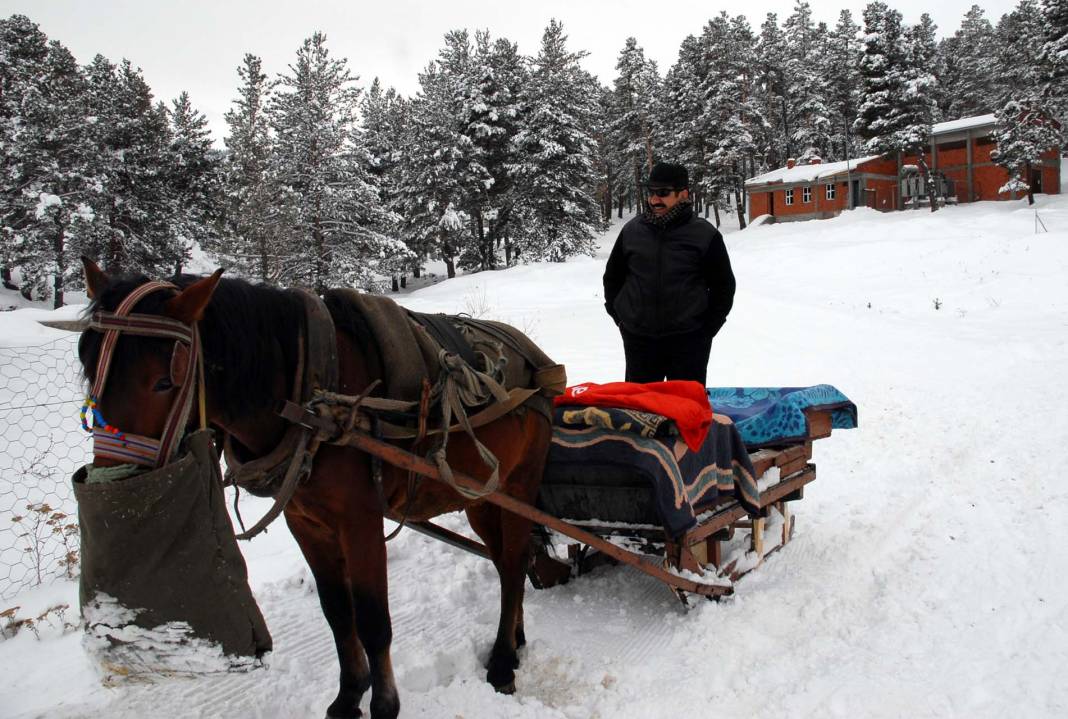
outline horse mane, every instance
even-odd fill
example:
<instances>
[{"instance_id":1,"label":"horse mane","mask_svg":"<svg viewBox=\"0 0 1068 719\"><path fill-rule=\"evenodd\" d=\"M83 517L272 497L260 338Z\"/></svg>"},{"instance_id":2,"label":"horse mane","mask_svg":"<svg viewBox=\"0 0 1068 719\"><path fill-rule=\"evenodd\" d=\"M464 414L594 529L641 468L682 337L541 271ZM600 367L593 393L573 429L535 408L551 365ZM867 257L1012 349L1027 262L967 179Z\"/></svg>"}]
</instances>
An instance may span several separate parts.
<instances>
[{"instance_id":1,"label":"horse mane","mask_svg":"<svg viewBox=\"0 0 1068 719\"><path fill-rule=\"evenodd\" d=\"M275 382L280 373L289 393L298 363L299 338L304 333L305 315L302 300L296 292L224 277L219 283L199 325L204 354L208 395L216 399L226 416L235 417L272 407L275 400ZM98 310L113 311L129 293L149 279L142 275L116 277L86 311L87 316ZM121 341L117 344L112 373L136 360L141 351L167 351L169 357L170 342L139 338L138 342ZM86 331L82 336L79 348L86 379L91 383L95 373L103 333ZM152 293L137 304L133 312L148 314L162 314L164 305L171 295L165 293ZM203 276L182 275L169 281L184 289Z\"/></svg>"}]
</instances>

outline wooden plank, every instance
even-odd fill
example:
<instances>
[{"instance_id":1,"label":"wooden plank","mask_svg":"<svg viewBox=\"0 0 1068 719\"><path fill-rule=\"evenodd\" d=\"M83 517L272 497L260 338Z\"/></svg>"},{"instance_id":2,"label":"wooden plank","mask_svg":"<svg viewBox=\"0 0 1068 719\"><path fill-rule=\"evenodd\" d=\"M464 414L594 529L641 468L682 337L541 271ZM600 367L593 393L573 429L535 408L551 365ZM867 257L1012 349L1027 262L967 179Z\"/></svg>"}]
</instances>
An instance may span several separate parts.
<instances>
[{"instance_id":1,"label":"wooden plank","mask_svg":"<svg viewBox=\"0 0 1068 719\"><path fill-rule=\"evenodd\" d=\"M806 410L805 414L808 420L809 430L808 439L813 440L828 437L832 434L832 419L830 411L822 410Z\"/></svg>"},{"instance_id":2,"label":"wooden plank","mask_svg":"<svg viewBox=\"0 0 1068 719\"><path fill-rule=\"evenodd\" d=\"M753 521L751 533L751 543L752 551L757 555L758 559L763 559L764 553L764 529L766 520L762 519L757 519Z\"/></svg>"},{"instance_id":3,"label":"wooden plank","mask_svg":"<svg viewBox=\"0 0 1068 719\"><path fill-rule=\"evenodd\" d=\"M749 457L754 469L756 479L762 477L766 471L776 465L776 458L781 454L781 450L769 449L766 448L750 453Z\"/></svg>"},{"instance_id":4,"label":"wooden plank","mask_svg":"<svg viewBox=\"0 0 1068 719\"><path fill-rule=\"evenodd\" d=\"M687 532L678 541L685 546L690 546L706 539L712 534L732 526L739 527L746 523L740 521L749 514L737 503L733 503L726 508ZM803 470L785 478L777 484L761 492L762 506L766 507L798 491L806 484L815 479L815 466L808 464Z\"/></svg>"},{"instance_id":5,"label":"wooden plank","mask_svg":"<svg viewBox=\"0 0 1068 719\"><path fill-rule=\"evenodd\" d=\"M408 521L406 526L418 532L444 542L450 545L488 559L492 559L487 547L479 542L427 521Z\"/></svg>"},{"instance_id":6,"label":"wooden plank","mask_svg":"<svg viewBox=\"0 0 1068 719\"><path fill-rule=\"evenodd\" d=\"M782 499L786 496L796 491L816 478L816 469L815 465L809 464L802 471L786 479L762 492L761 497L762 503L766 506Z\"/></svg>"},{"instance_id":7,"label":"wooden plank","mask_svg":"<svg viewBox=\"0 0 1068 719\"><path fill-rule=\"evenodd\" d=\"M672 574L652 561L621 548L591 533L578 528L513 497L497 492L492 492L485 495L482 499L513 513L531 520L592 547L620 562L631 566L677 589L706 596L724 596L734 593L731 588L700 583ZM445 483L436 465L428 459L405 451L393 445L358 432L348 432L332 443L352 446L379 458L401 469L411 471ZM456 484L469 490L482 492L484 483L454 469L453 478Z\"/></svg>"}]
</instances>

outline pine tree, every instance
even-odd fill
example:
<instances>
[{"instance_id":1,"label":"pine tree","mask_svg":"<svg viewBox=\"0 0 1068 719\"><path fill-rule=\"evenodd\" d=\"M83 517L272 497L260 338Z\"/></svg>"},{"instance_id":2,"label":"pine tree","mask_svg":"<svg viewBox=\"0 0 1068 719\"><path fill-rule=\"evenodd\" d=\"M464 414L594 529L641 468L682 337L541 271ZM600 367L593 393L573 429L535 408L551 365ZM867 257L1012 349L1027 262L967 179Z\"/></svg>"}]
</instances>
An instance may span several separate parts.
<instances>
[{"instance_id":1,"label":"pine tree","mask_svg":"<svg viewBox=\"0 0 1068 719\"><path fill-rule=\"evenodd\" d=\"M1037 0L1021 0L1013 11L1002 16L995 29L997 56L996 88L995 105L999 109L1014 96L1019 97L1023 91L1030 96L1041 94L1044 35L1042 11Z\"/></svg>"},{"instance_id":2,"label":"pine tree","mask_svg":"<svg viewBox=\"0 0 1068 719\"><path fill-rule=\"evenodd\" d=\"M470 172L472 149L468 138L461 133L458 118L467 92L466 81L471 74L472 52L467 31L453 31L445 36L445 46L419 77L421 92L411 102L410 133L402 169L402 184L409 200L403 226L408 245L415 257L416 266L429 258L441 258L445 263L448 278L454 277L456 260L469 238L470 217L465 210L468 188L486 177Z\"/></svg>"},{"instance_id":3,"label":"pine tree","mask_svg":"<svg viewBox=\"0 0 1068 719\"><path fill-rule=\"evenodd\" d=\"M466 269L494 269L497 263L496 251L511 226L516 201L511 167L515 165L512 141L520 127L520 95L526 80L526 71L516 45L502 38L492 43L487 32L477 32L475 39L475 48L469 75L465 80L466 95L460 107L460 132L471 148L468 174L474 181L467 187L465 209L472 223L472 240L461 254L461 265Z\"/></svg>"},{"instance_id":4,"label":"pine tree","mask_svg":"<svg viewBox=\"0 0 1068 719\"><path fill-rule=\"evenodd\" d=\"M704 173L701 192L707 196L715 212L715 223L719 224L719 202L721 197L733 195L740 226L744 227L744 186L746 161L756 152L756 146L752 130L765 130L754 97L755 80L750 70L754 63L752 31L743 17L732 19L725 13L721 13L707 24L702 35L707 73L702 86L704 97L704 110L699 121L700 130L708 139L703 160Z\"/></svg>"},{"instance_id":5,"label":"pine tree","mask_svg":"<svg viewBox=\"0 0 1068 719\"><path fill-rule=\"evenodd\" d=\"M1055 30L1056 18L1045 18L1035 0L1021 0L1016 9L1002 18L997 29L999 44L1000 88L995 136L998 146L992 155L997 163L1006 169L1011 178L1006 188L1013 194L1026 188L1029 204L1033 204L1032 166L1053 148L1059 147L1063 139L1063 128L1057 124L1058 111L1055 93L1049 92L1048 80L1052 75L1054 55L1048 53L1050 46L1043 43Z\"/></svg>"},{"instance_id":6,"label":"pine tree","mask_svg":"<svg viewBox=\"0 0 1068 719\"><path fill-rule=\"evenodd\" d=\"M531 79L524 94L524 106L529 114L513 142L515 162L513 170L520 198L518 202L528 223L523 225L523 254L532 259L543 258L558 262L579 254L593 254L595 234L602 229L599 207L593 193L596 182L594 163L596 142L589 129L596 123L599 111L596 81L579 65L586 53L568 51L562 24L553 19L544 32L539 53L535 60Z\"/></svg>"},{"instance_id":7,"label":"pine tree","mask_svg":"<svg viewBox=\"0 0 1068 719\"><path fill-rule=\"evenodd\" d=\"M344 60L331 58L323 33L316 33L302 44L288 74L280 77L280 89L273 97L268 111L276 138L271 169L285 189L300 199L295 206L291 265L282 272L285 283L306 283L320 292L331 286L376 287L376 274L385 264L406 252L402 243L381 233L379 228L389 223L388 212L380 205L378 195L365 166L356 125L359 89Z\"/></svg>"},{"instance_id":8,"label":"pine tree","mask_svg":"<svg viewBox=\"0 0 1068 719\"><path fill-rule=\"evenodd\" d=\"M618 74L613 83L614 101L614 113L609 130L613 138L618 164L624 168L618 190L620 196L629 196L641 203L643 181L654 163L655 151L654 142L655 120L658 114L655 102L659 78L655 62L646 59L642 48L638 46L635 37L628 38L616 64Z\"/></svg>"},{"instance_id":9,"label":"pine tree","mask_svg":"<svg viewBox=\"0 0 1068 719\"><path fill-rule=\"evenodd\" d=\"M367 170L374 180L382 206L391 212L390 224L381 228L384 234L393 237L402 237L402 216L407 210L407 199L404 194L401 161L405 151L409 132L408 104L392 87L384 90L376 77L362 98L360 104L363 145L367 160ZM392 282L394 291L398 291L405 282L405 276L411 269L411 257L406 254L393 263Z\"/></svg>"},{"instance_id":10,"label":"pine tree","mask_svg":"<svg viewBox=\"0 0 1068 719\"><path fill-rule=\"evenodd\" d=\"M174 269L174 257L169 244L167 174L164 159L170 138L166 107L154 103L151 91L138 70L126 59L118 67L99 54L85 69L90 120L88 131L95 147L88 172L94 178L86 199L94 215L93 231L88 239L91 256L102 258L111 272L142 272L151 276L163 275Z\"/></svg>"},{"instance_id":11,"label":"pine tree","mask_svg":"<svg viewBox=\"0 0 1068 719\"><path fill-rule=\"evenodd\" d=\"M705 138L697 127L704 109L704 95L702 84L708 72L701 41L695 35L688 35L681 43L677 62L668 70L661 85L661 100L659 104L663 111L657 119L659 139L657 143L658 153L661 157L693 169L692 183L695 189L701 185L700 171L703 166Z\"/></svg>"},{"instance_id":12,"label":"pine tree","mask_svg":"<svg viewBox=\"0 0 1068 719\"><path fill-rule=\"evenodd\" d=\"M211 248L218 247L223 214L223 172L221 155L213 149L206 118L192 107L188 94L184 91L173 102L169 113L171 136L167 157L169 162L167 182L170 201L168 229L176 274L180 274L184 263L188 261L194 247Z\"/></svg>"},{"instance_id":13,"label":"pine tree","mask_svg":"<svg viewBox=\"0 0 1068 719\"><path fill-rule=\"evenodd\" d=\"M13 282L11 271L17 261L15 255L15 236L12 232L32 221L23 196L23 187L27 180L21 152L15 149L19 140L23 99L40 80L39 75L48 52L46 35L25 15L15 15L0 21L0 149L0 227L4 228L0 240L0 267L4 286L10 289L19 289ZM27 286L22 292L30 297L31 287Z\"/></svg>"},{"instance_id":14,"label":"pine tree","mask_svg":"<svg viewBox=\"0 0 1068 719\"><path fill-rule=\"evenodd\" d=\"M226 245L220 248L220 254L244 273L256 277L262 282L278 283L284 270L282 260L290 254L287 227L295 223L291 210L290 196L282 191L272 170L271 156L272 142L268 112L271 93L276 84L263 72L261 58L247 53L237 71L241 83L232 107L224 116L229 130L225 143L228 152L225 181L226 207Z\"/></svg>"},{"instance_id":15,"label":"pine tree","mask_svg":"<svg viewBox=\"0 0 1068 719\"><path fill-rule=\"evenodd\" d=\"M756 138L758 152L763 160L762 167L779 167L785 164L787 159L794 156L794 149L791 143L786 93L787 89L787 55L786 38L778 24L776 13L768 13L762 25L756 49L757 87L759 92L760 114L767 123L769 130L765 136Z\"/></svg>"},{"instance_id":16,"label":"pine tree","mask_svg":"<svg viewBox=\"0 0 1068 719\"><path fill-rule=\"evenodd\" d=\"M796 0L794 12L784 23L786 45L785 68L785 95L789 130L788 145L803 156L827 156L830 150L832 129L826 98L829 93L825 76L820 71L821 63L819 55L824 43L819 39L826 35L818 31L813 22L811 8L805 0Z\"/></svg>"},{"instance_id":17,"label":"pine tree","mask_svg":"<svg viewBox=\"0 0 1068 719\"><path fill-rule=\"evenodd\" d=\"M1049 101L1051 108L1062 122L1068 122L1068 0L1043 0L1042 18L1045 29L1044 43L1040 58L1042 70L1043 94Z\"/></svg>"},{"instance_id":18,"label":"pine tree","mask_svg":"<svg viewBox=\"0 0 1068 719\"><path fill-rule=\"evenodd\" d=\"M853 129L864 139L866 152L879 154L899 151L899 133L907 124L908 118L904 115L908 77L907 51L901 14L879 1L868 3L864 11L865 29L865 45L860 67L863 91L862 100Z\"/></svg>"},{"instance_id":19,"label":"pine tree","mask_svg":"<svg viewBox=\"0 0 1068 719\"><path fill-rule=\"evenodd\" d=\"M84 202L88 179L85 174L86 160L91 150L87 142L85 84L79 67L70 52L57 41L47 43L46 52L34 72L24 75L15 116L17 129L6 146L4 162L14 194L5 193L7 242L10 262L21 269L23 294L43 299L52 296L55 307L63 306L65 289L80 286L77 258L83 249L83 237L93 215ZM22 39L31 38L35 44L45 40L35 27L16 18L17 32L29 30Z\"/></svg>"},{"instance_id":20,"label":"pine tree","mask_svg":"<svg viewBox=\"0 0 1068 719\"><path fill-rule=\"evenodd\" d=\"M949 120L985 114L994 111L996 90L994 79L997 75L995 64L997 55L994 31L983 10L977 5L973 5L965 15L960 27L952 37L944 39L940 46L943 75L941 79L944 89L941 98L944 104L940 109L942 116Z\"/></svg>"},{"instance_id":21,"label":"pine tree","mask_svg":"<svg viewBox=\"0 0 1068 719\"><path fill-rule=\"evenodd\" d=\"M822 72L827 79L828 108L830 113L830 134L831 158L844 159L857 156L858 148L855 135L849 130L856 118L860 99L861 80L858 67L862 49L858 36L860 28L854 21L849 10L842 10L835 28L829 33L823 56Z\"/></svg>"},{"instance_id":22,"label":"pine tree","mask_svg":"<svg viewBox=\"0 0 1068 719\"><path fill-rule=\"evenodd\" d=\"M1012 98L997 112L997 127L995 134L997 149L992 154L995 161L1009 172L1010 178L1007 188L1013 195L1021 189L1026 190L1029 204L1034 204L1034 190L1031 180L1032 166L1052 148L1059 147L1062 141L1062 128L1057 124L1040 98L1033 96L1020 99Z\"/></svg>"}]
</instances>

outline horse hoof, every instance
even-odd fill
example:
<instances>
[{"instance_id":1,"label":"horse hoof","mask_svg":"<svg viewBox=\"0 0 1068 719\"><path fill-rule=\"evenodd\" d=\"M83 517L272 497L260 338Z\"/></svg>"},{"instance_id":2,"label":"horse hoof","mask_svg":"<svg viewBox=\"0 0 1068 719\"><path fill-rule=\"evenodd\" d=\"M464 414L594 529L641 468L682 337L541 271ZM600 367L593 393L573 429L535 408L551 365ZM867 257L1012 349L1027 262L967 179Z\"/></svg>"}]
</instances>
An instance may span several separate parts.
<instances>
[{"instance_id":1,"label":"horse hoof","mask_svg":"<svg viewBox=\"0 0 1068 719\"><path fill-rule=\"evenodd\" d=\"M357 706L353 706L348 702L342 702L339 698L329 706L325 714L326 719L358 719L362 717L363 713Z\"/></svg>"},{"instance_id":2,"label":"horse hoof","mask_svg":"<svg viewBox=\"0 0 1068 719\"><path fill-rule=\"evenodd\" d=\"M346 712L336 713L329 708L324 719L359 719L364 716L362 712L359 708L355 708L354 713L350 712Z\"/></svg>"},{"instance_id":3,"label":"horse hoof","mask_svg":"<svg viewBox=\"0 0 1068 719\"><path fill-rule=\"evenodd\" d=\"M495 686L494 688L497 693L508 695L514 694L516 690L515 684L514 680L506 684L499 686Z\"/></svg>"}]
</instances>

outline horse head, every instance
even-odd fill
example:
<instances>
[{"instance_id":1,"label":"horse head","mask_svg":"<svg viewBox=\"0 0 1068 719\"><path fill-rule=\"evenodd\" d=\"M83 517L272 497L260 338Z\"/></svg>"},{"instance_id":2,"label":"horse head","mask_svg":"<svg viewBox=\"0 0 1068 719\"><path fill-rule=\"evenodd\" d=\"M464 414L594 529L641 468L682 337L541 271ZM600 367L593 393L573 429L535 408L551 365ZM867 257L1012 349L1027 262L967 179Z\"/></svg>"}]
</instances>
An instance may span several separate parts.
<instances>
[{"instance_id":1,"label":"horse head","mask_svg":"<svg viewBox=\"0 0 1068 719\"><path fill-rule=\"evenodd\" d=\"M94 465L107 466L128 462L150 466L165 464L189 421L196 417L188 410L195 390L196 365L200 352L196 325L202 318L218 284L222 271L179 287L175 284L150 282L146 276L109 278L93 261L83 257L91 321L79 340L79 355L90 390L83 412L83 427L94 432Z\"/></svg>"}]
</instances>

